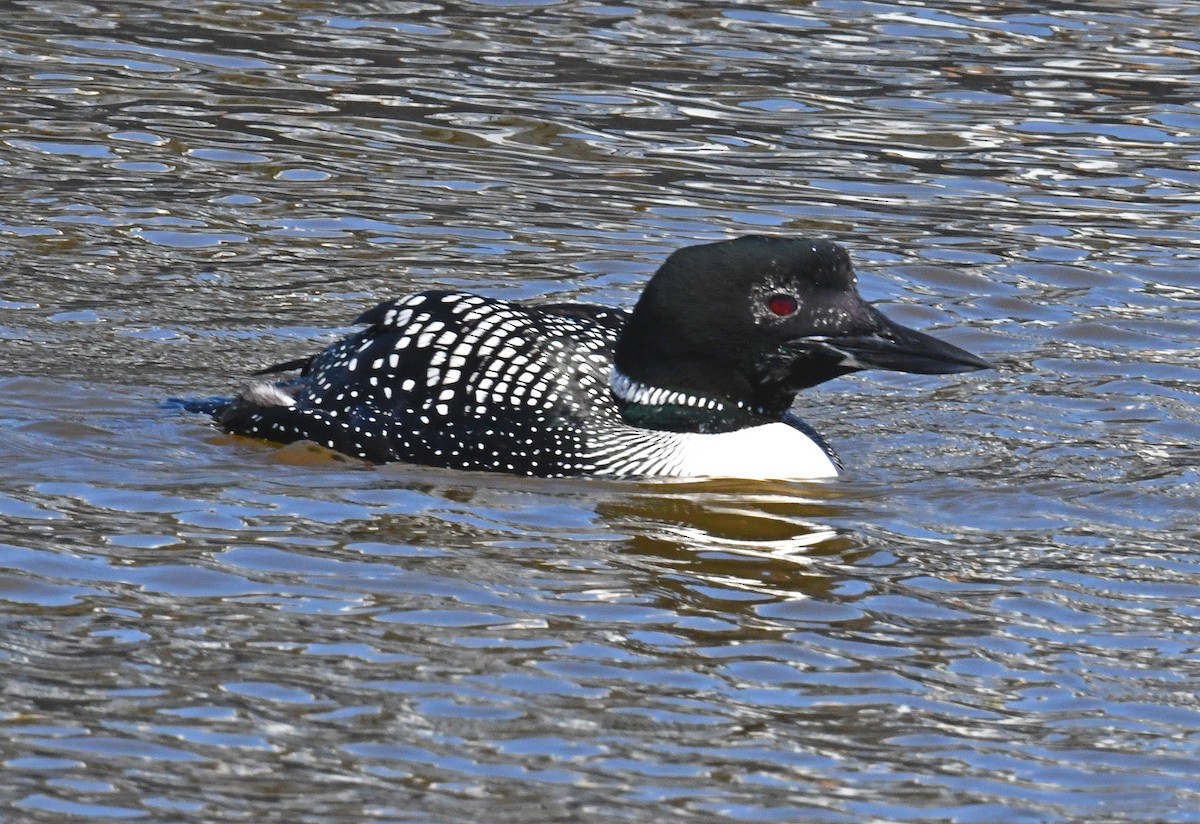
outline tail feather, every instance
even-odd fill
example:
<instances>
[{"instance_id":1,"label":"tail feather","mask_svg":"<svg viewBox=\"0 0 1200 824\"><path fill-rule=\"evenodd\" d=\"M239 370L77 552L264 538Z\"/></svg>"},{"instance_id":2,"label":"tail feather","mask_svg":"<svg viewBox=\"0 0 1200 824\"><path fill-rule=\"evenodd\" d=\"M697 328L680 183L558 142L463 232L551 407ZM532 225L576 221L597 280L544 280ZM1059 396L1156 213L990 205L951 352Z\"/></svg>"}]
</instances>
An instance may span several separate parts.
<instances>
[{"instance_id":1,"label":"tail feather","mask_svg":"<svg viewBox=\"0 0 1200 824\"><path fill-rule=\"evenodd\" d=\"M272 365L256 371L252 374L256 376L289 371L300 370L302 375L307 375L311 364L313 360L313 356L309 356Z\"/></svg>"}]
</instances>

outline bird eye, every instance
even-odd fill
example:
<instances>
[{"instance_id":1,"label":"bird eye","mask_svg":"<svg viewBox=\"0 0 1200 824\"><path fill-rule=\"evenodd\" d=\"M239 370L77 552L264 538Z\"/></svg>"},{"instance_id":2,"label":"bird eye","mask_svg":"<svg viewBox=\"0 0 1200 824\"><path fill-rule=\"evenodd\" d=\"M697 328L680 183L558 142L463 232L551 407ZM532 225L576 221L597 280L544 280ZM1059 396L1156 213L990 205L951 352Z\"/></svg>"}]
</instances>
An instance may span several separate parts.
<instances>
[{"instance_id":1,"label":"bird eye","mask_svg":"<svg viewBox=\"0 0 1200 824\"><path fill-rule=\"evenodd\" d=\"M790 295L777 294L770 297L767 302L767 307L774 315L782 317L788 316L792 314L797 310L798 306L796 299Z\"/></svg>"}]
</instances>

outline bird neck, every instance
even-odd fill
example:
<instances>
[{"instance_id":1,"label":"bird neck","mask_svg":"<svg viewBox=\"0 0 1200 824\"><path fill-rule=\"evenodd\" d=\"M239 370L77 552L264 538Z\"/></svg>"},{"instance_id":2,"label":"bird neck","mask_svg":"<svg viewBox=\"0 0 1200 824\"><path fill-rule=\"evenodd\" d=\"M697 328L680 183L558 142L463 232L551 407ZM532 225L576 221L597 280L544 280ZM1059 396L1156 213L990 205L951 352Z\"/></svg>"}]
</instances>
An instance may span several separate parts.
<instances>
[{"instance_id":1,"label":"bird neck","mask_svg":"<svg viewBox=\"0 0 1200 824\"><path fill-rule=\"evenodd\" d=\"M678 432L716 433L731 431L780 420L787 406L776 410L745 402L707 397L681 390L674 390L643 383L630 377L614 366L610 378L610 386L622 417L629 424L642 428Z\"/></svg>"}]
</instances>

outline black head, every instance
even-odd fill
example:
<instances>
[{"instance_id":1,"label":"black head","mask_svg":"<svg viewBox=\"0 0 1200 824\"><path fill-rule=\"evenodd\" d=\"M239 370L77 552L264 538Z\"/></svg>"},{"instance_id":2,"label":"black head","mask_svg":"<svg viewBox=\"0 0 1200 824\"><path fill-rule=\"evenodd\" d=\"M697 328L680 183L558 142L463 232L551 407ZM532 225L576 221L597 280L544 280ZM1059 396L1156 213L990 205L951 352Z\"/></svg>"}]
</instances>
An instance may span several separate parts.
<instances>
[{"instance_id":1,"label":"black head","mask_svg":"<svg viewBox=\"0 0 1200 824\"><path fill-rule=\"evenodd\" d=\"M634 309L617 346L615 360L618 375L637 387L670 390L656 395L642 390L633 406L647 406L646 401L679 394L718 401L730 409L746 410L750 415L776 419L788 408L799 390L860 369L875 368L932 374L954 373L986 368L989 364L966 351L894 323L861 299L848 255L843 248L827 240L747 236L738 239L683 248L671 255L650 281Z\"/></svg>"}]
</instances>

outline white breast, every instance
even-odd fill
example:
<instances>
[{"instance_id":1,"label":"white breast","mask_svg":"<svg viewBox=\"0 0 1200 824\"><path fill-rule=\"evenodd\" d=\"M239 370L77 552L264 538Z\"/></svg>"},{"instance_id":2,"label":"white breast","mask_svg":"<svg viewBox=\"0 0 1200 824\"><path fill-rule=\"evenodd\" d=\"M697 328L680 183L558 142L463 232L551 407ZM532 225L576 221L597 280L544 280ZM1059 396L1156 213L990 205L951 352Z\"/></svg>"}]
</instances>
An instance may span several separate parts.
<instances>
[{"instance_id":1,"label":"white breast","mask_svg":"<svg viewBox=\"0 0 1200 824\"><path fill-rule=\"evenodd\" d=\"M685 477L697 476L778 479L809 479L834 477L839 473L828 455L804 433L782 421L725 433L713 434L678 433L681 443L674 475Z\"/></svg>"},{"instance_id":2,"label":"white breast","mask_svg":"<svg viewBox=\"0 0 1200 824\"><path fill-rule=\"evenodd\" d=\"M825 451L803 432L784 422L776 422L725 433L708 434L692 433L676 433L626 428L624 437L613 438L595 453L595 475L646 475L662 477L715 477L769 479L818 479L838 476L837 468Z\"/></svg>"}]
</instances>

